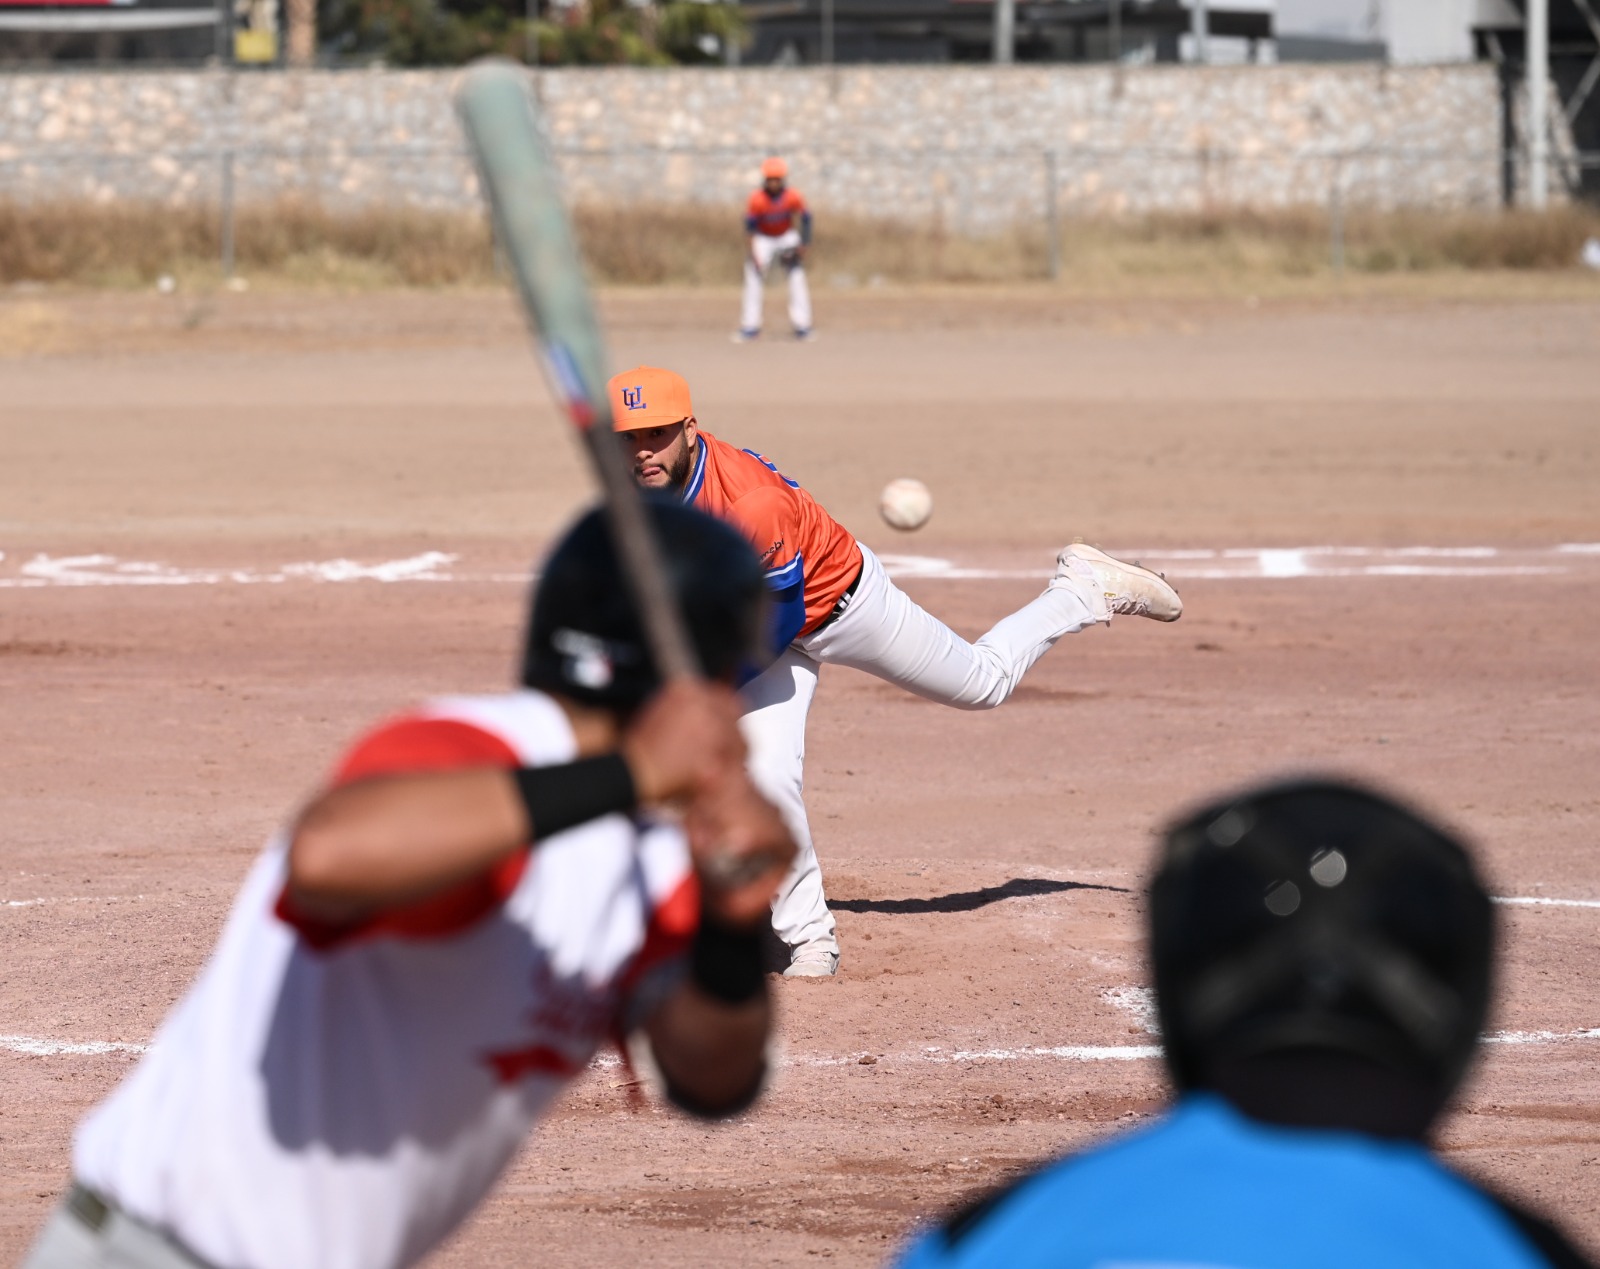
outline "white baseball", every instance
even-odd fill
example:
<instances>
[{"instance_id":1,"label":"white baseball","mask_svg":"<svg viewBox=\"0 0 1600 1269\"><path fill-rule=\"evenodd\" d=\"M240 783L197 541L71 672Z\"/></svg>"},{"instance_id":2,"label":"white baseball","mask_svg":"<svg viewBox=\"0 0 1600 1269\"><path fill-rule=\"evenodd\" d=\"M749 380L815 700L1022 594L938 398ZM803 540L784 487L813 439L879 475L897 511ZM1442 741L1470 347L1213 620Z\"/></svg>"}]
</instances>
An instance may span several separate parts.
<instances>
[{"instance_id":1,"label":"white baseball","mask_svg":"<svg viewBox=\"0 0 1600 1269\"><path fill-rule=\"evenodd\" d=\"M882 518L890 526L901 531L913 531L923 526L931 516L932 504L931 492L920 480L900 477L885 486L881 494L879 507Z\"/></svg>"}]
</instances>

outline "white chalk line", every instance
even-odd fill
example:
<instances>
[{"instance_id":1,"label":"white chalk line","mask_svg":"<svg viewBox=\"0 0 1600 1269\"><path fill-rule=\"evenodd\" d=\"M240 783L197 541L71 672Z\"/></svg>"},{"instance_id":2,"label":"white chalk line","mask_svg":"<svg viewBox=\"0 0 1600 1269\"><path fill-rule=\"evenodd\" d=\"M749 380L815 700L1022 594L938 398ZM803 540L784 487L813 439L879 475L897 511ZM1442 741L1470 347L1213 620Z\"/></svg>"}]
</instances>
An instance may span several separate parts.
<instances>
[{"instance_id":1,"label":"white chalk line","mask_svg":"<svg viewBox=\"0 0 1600 1269\"><path fill-rule=\"evenodd\" d=\"M1467 579L1570 573L1581 558L1600 557L1600 543L1568 543L1540 549L1418 546L1392 548L1324 546L1281 548L1162 549L1118 552L1124 557L1137 558L1179 580L1221 580L1382 577L1437 577ZM36 554L9 576L0 576L0 588L21 589L98 586L173 586L375 582L527 583L532 573L456 571L457 553L431 551L399 559L364 563L346 558L288 563L274 568L184 568L156 561L126 560L107 554L59 556ZM1043 568L1020 570L964 566L942 557L889 553L880 557L891 576L902 579L941 580L1042 580L1047 574Z\"/></svg>"},{"instance_id":2,"label":"white chalk line","mask_svg":"<svg viewBox=\"0 0 1600 1269\"><path fill-rule=\"evenodd\" d=\"M456 554L432 551L409 557L366 565L346 558L285 564L274 570L206 568L180 568L157 562L124 560L105 554L58 557L40 554L19 567L17 576L0 578L0 588L36 588L56 586L160 586L280 584L295 581L342 583L361 581L381 582L462 580L444 570L461 558Z\"/></svg>"},{"instance_id":3,"label":"white chalk line","mask_svg":"<svg viewBox=\"0 0 1600 1269\"><path fill-rule=\"evenodd\" d=\"M1163 549L1114 551L1121 558L1137 559L1176 580L1220 580L1377 577L1428 577L1471 578L1550 575L1571 572L1574 556L1600 555L1600 544L1578 543L1540 549L1417 546L1396 548L1317 546L1286 548ZM1038 577L1037 571L970 568L939 557L890 554L881 557L890 576L911 579L948 580L1024 580Z\"/></svg>"},{"instance_id":4,"label":"white chalk line","mask_svg":"<svg viewBox=\"0 0 1600 1269\"><path fill-rule=\"evenodd\" d=\"M1481 1037L1483 1043L1517 1045L1541 1045L1600 1039L1600 1027L1575 1031L1559 1032L1545 1030L1533 1031L1516 1031L1491 1033Z\"/></svg>"},{"instance_id":5,"label":"white chalk line","mask_svg":"<svg viewBox=\"0 0 1600 1269\"><path fill-rule=\"evenodd\" d=\"M1154 990L1148 987L1122 986L1103 990L1100 994L1102 999L1130 1017L1148 1034L1159 1037ZM1482 1043L1510 1045L1547 1045L1600 1039L1600 1027L1561 1032L1549 1030L1493 1032L1480 1036ZM1128 1046L1131 1053L1134 1046Z\"/></svg>"},{"instance_id":6,"label":"white chalk line","mask_svg":"<svg viewBox=\"0 0 1600 1269\"><path fill-rule=\"evenodd\" d=\"M48 896L17 899L0 899L0 910L74 904L134 902L162 898L158 896L136 894L101 896ZM1585 909L1600 909L1600 900L1535 896L1496 896L1491 900L1498 904L1532 906L1567 907Z\"/></svg>"},{"instance_id":7,"label":"white chalk line","mask_svg":"<svg viewBox=\"0 0 1600 1269\"><path fill-rule=\"evenodd\" d=\"M1517 896L1507 897L1495 896L1492 901L1498 904L1512 905L1563 907L1600 909L1600 900L1556 898L1537 896Z\"/></svg>"},{"instance_id":8,"label":"white chalk line","mask_svg":"<svg viewBox=\"0 0 1600 1269\"><path fill-rule=\"evenodd\" d=\"M854 1053L845 1055L781 1054L774 1063L781 1067L821 1069L855 1065L944 1065L1041 1060L1085 1063L1152 1060L1162 1056L1158 1043L1127 1045L1036 1045L1011 1047L955 1048L928 1045L915 1052ZM107 1041L76 1042L21 1035L0 1035L0 1049L29 1056L95 1056L113 1053L143 1053L147 1045ZM1154 992L1150 987L1122 986L1102 990L1101 998L1135 1021L1147 1035L1159 1039ZM1480 1037L1484 1043L1519 1046L1545 1046L1600 1040L1600 1027L1568 1031L1539 1030L1494 1032ZM603 1052L590 1061L590 1068L599 1072L617 1069L621 1063L617 1055Z\"/></svg>"},{"instance_id":9,"label":"white chalk line","mask_svg":"<svg viewBox=\"0 0 1600 1269\"><path fill-rule=\"evenodd\" d=\"M862 1057L872 1058L870 1064L891 1067L910 1065L949 1065L1040 1060L1082 1063L1156 1060L1163 1052L1158 1044L1133 1045L1078 1045L999 1047L946 1049L931 1046L921 1052L835 1055L784 1055L775 1064L781 1067L819 1069L863 1064ZM35 1057L76 1056L102 1056L121 1053L142 1054L150 1050L148 1045L114 1041L72 1041L25 1035L0 1035L0 1051ZM1600 1040L1600 1027L1560 1032L1547 1030L1499 1032L1482 1036L1482 1043L1519 1046L1549 1046ZM620 1059L605 1053L592 1060L590 1066L599 1072L620 1067Z\"/></svg>"},{"instance_id":10,"label":"white chalk line","mask_svg":"<svg viewBox=\"0 0 1600 1269\"><path fill-rule=\"evenodd\" d=\"M100 1056L115 1053L145 1053L148 1049L148 1045L109 1041L93 1041L77 1042L22 1035L0 1035L0 1050L28 1056Z\"/></svg>"},{"instance_id":11,"label":"white chalk line","mask_svg":"<svg viewBox=\"0 0 1600 1269\"><path fill-rule=\"evenodd\" d=\"M11 909L68 904L97 903L109 903L142 901L150 897L141 894L128 896L86 896L40 897L25 899L12 899L0 900L0 908Z\"/></svg>"},{"instance_id":12,"label":"white chalk line","mask_svg":"<svg viewBox=\"0 0 1600 1269\"><path fill-rule=\"evenodd\" d=\"M917 1064L934 1065L1031 1060L1086 1062L1150 1060L1162 1055L1158 1044L1133 1045L1074 1045L1003 1047L946 1050L941 1046L927 1046L915 1053L831 1055L782 1055L776 1065L809 1068L824 1068L861 1064L863 1056L888 1065ZM22 1035L0 1035L0 1050L30 1056L94 1056L115 1053L144 1053L149 1046L115 1041L69 1041ZM1101 990L1101 999L1132 1019L1148 1036L1160 1037L1154 993L1149 987L1127 985ZM1540 1030L1492 1032L1481 1037L1482 1043L1521 1046L1541 1046L1600 1040L1600 1027L1567 1031ZM1600 900L1567 899L1539 896L1496 896L1493 902L1513 905L1600 908ZM0 907L17 908L49 904L140 900L146 895L99 897L79 896L0 901ZM591 1068L606 1071L619 1065L619 1058L603 1053L592 1060Z\"/></svg>"}]
</instances>

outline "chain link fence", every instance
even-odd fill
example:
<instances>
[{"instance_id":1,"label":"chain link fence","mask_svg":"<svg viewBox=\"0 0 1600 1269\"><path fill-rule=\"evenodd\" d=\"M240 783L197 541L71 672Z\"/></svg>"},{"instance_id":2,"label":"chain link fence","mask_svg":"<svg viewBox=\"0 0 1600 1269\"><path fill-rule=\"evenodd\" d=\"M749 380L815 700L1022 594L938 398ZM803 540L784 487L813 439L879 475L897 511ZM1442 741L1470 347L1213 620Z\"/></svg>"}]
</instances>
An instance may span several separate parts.
<instances>
[{"instance_id":1,"label":"chain link fence","mask_svg":"<svg viewBox=\"0 0 1600 1269\"><path fill-rule=\"evenodd\" d=\"M1357 211L1491 211L1513 200L1525 157L1513 151L1482 152L1378 147L1319 151L1121 148L1070 145L1045 149L890 149L842 146L786 149L797 183L820 218L836 215L930 228L953 235L979 236L1021 229L1042 237L1050 277L1060 273L1064 227L1075 218L1313 209L1327 216L1330 263L1343 267L1345 223ZM435 212L478 212L477 177L463 145L372 146L331 144L322 148L261 145L148 153L53 149L0 157L0 196L14 203L77 202L104 205L129 202L216 210L224 271L232 272L238 209L294 199L335 212L407 208ZM682 205L726 209L731 227L737 224L762 151L752 148L583 148L557 148L569 197L577 203L618 208ZM1569 176L1600 165L1600 154L1567 154L1561 158Z\"/></svg>"}]
</instances>

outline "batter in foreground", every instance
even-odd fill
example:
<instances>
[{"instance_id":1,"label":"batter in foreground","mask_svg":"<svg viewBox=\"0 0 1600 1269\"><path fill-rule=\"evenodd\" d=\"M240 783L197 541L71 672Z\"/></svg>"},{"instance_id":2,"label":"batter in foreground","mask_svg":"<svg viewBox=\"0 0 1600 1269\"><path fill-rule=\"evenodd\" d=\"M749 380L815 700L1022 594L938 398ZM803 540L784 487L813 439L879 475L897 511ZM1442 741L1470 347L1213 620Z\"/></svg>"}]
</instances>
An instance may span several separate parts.
<instances>
[{"instance_id":1,"label":"batter in foreground","mask_svg":"<svg viewBox=\"0 0 1600 1269\"><path fill-rule=\"evenodd\" d=\"M1065 547L1044 593L971 644L925 611L895 586L872 551L861 544L801 488L760 455L720 440L698 426L686 380L669 370L642 365L612 378L609 385L616 430L642 486L676 492L685 503L730 520L754 543L775 601L770 650L778 659L743 689L746 712L742 721L755 782L785 815L799 851L773 907L772 928L790 951L786 976L820 977L835 974L840 958L834 919L829 909L802 799L806 722L822 663L850 666L942 704L970 710L994 708L1009 698L1029 668L1062 636L1123 614L1174 622L1183 611L1179 596L1159 575L1080 544Z\"/></svg>"},{"instance_id":2,"label":"batter in foreground","mask_svg":"<svg viewBox=\"0 0 1600 1269\"><path fill-rule=\"evenodd\" d=\"M606 1041L642 1029L674 1101L701 1115L724 1115L748 1106L761 1086L770 1018L760 943L771 895L794 849L778 815L749 784L731 685L675 682L661 692L601 514L585 517L550 558L534 604L521 691L439 700L379 727L348 751L327 786L253 866L208 964L130 1077L80 1125L73 1147L74 1184L25 1263L27 1269L394 1269L416 1263L461 1224L489 1191L557 1095ZM725 525L678 505L652 507L675 592L707 675L730 679L760 639L762 572L745 543ZM728 892L700 882L710 858L773 858L764 875ZM687 833L640 810L666 801L685 806Z\"/></svg>"}]
</instances>

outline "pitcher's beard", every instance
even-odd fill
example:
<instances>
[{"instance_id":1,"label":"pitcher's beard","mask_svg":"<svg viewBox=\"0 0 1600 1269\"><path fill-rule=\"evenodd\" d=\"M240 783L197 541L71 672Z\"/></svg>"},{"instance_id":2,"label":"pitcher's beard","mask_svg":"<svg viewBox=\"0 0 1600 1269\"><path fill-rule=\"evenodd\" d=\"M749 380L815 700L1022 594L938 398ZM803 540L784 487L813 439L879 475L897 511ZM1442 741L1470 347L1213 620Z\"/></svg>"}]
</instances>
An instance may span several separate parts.
<instances>
[{"instance_id":1,"label":"pitcher's beard","mask_svg":"<svg viewBox=\"0 0 1600 1269\"><path fill-rule=\"evenodd\" d=\"M675 492L681 492L686 486L693 463L693 452L687 444L677 456L667 472L669 488Z\"/></svg>"},{"instance_id":2,"label":"pitcher's beard","mask_svg":"<svg viewBox=\"0 0 1600 1269\"><path fill-rule=\"evenodd\" d=\"M666 486L645 485L643 479L644 466L651 465L643 461L635 461L633 472L636 481L646 488L681 493L686 486L694 461L694 450L686 444L665 470L667 479Z\"/></svg>"}]
</instances>

